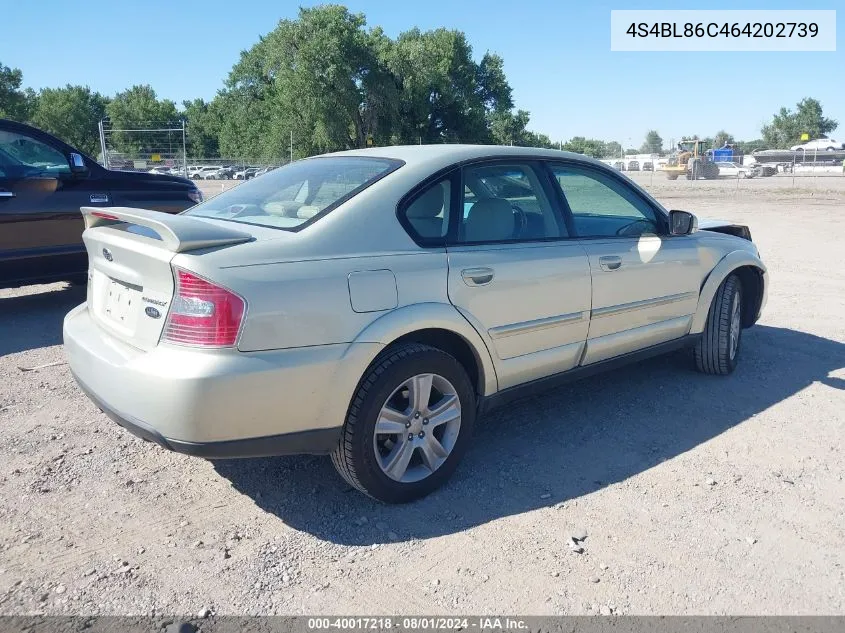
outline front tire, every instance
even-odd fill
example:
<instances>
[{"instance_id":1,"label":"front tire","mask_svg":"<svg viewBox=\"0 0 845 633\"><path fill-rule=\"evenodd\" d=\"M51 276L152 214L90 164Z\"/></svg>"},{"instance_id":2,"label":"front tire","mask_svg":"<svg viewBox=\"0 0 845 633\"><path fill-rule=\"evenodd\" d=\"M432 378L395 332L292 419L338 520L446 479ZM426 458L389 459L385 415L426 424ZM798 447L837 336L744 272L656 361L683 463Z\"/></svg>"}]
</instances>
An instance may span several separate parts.
<instances>
[{"instance_id":1,"label":"front tire","mask_svg":"<svg viewBox=\"0 0 845 633\"><path fill-rule=\"evenodd\" d=\"M727 375L733 372L737 365L740 348L742 329L742 294L741 283L738 276L730 275L719 287L711 305L703 334L693 351L696 368L699 372L714 375Z\"/></svg>"},{"instance_id":2,"label":"front tire","mask_svg":"<svg viewBox=\"0 0 845 633\"><path fill-rule=\"evenodd\" d=\"M455 358L440 349L416 343L408 343L389 349L367 371L352 399L339 443L332 455L333 464L339 473L351 486L380 501L387 503L404 503L426 496L444 484L455 470L469 443L476 411L474 390L465 370Z\"/></svg>"}]
</instances>

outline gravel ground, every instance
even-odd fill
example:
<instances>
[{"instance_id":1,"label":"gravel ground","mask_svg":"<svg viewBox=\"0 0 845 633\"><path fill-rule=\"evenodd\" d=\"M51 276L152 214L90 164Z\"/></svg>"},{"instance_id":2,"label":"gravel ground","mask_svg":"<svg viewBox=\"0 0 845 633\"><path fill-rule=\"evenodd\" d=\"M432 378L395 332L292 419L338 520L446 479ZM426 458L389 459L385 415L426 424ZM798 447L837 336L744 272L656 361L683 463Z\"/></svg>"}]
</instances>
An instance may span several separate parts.
<instances>
[{"instance_id":1,"label":"gravel ground","mask_svg":"<svg viewBox=\"0 0 845 633\"><path fill-rule=\"evenodd\" d=\"M210 462L170 453L141 441L114 425L81 394L65 365L21 370L62 361L60 322L66 311L84 299L84 291L61 284L0 291L0 614L360 614L509 613L532 614L845 614L845 464L845 275L841 262L845 233L845 179L828 178L799 192L773 178L724 184L657 181L654 193L669 207L748 223L772 274L769 301L761 323L745 333L740 367L727 380L691 372L687 356L678 354L592 378L493 413L480 424L473 447L448 487L424 500L401 508L380 505L347 488L325 458L309 457ZM650 174L634 176L649 185Z\"/></svg>"}]
</instances>

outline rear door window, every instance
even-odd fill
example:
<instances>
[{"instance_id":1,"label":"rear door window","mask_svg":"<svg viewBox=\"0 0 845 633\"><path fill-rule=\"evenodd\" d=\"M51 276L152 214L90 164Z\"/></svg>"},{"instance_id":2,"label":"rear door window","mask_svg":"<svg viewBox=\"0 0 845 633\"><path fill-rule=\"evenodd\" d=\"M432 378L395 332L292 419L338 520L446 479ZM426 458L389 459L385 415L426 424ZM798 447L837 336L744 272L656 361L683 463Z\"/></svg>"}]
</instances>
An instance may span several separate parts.
<instances>
[{"instance_id":1,"label":"rear door window","mask_svg":"<svg viewBox=\"0 0 845 633\"><path fill-rule=\"evenodd\" d=\"M462 243L526 241L553 239L566 237L565 227L546 195L540 180L531 164L492 164L465 167L463 173L464 186L462 204L462 214L458 229L458 241Z\"/></svg>"}]
</instances>

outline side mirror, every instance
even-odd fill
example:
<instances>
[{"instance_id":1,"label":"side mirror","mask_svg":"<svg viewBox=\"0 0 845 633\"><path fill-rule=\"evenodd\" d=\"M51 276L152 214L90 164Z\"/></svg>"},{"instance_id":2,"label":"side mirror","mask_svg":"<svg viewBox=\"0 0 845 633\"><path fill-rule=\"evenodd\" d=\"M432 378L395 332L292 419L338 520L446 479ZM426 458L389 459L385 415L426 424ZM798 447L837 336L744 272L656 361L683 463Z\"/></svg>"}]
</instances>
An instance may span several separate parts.
<instances>
[{"instance_id":1,"label":"side mirror","mask_svg":"<svg viewBox=\"0 0 845 633\"><path fill-rule=\"evenodd\" d=\"M70 165L71 173L76 176L81 177L88 176L89 170L85 163L84 158L79 154L74 152L70 154Z\"/></svg>"},{"instance_id":2,"label":"side mirror","mask_svg":"<svg viewBox=\"0 0 845 633\"><path fill-rule=\"evenodd\" d=\"M693 233L698 230L698 222L696 216L692 213L680 210L672 210L669 215L670 229L670 235L688 235Z\"/></svg>"}]
</instances>

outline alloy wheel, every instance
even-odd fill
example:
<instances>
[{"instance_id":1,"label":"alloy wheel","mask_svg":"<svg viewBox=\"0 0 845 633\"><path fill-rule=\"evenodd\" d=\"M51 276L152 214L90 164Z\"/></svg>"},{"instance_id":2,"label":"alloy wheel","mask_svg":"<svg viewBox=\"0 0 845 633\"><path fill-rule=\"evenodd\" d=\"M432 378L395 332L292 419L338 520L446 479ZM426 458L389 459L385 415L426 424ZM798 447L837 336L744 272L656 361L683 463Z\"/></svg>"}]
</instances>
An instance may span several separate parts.
<instances>
[{"instance_id":1,"label":"alloy wheel","mask_svg":"<svg viewBox=\"0 0 845 633\"><path fill-rule=\"evenodd\" d=\"M454 448L460 432L461 420L461 403L455 387L445 378L437 374L428 373L416 375L406 380L393 391L381 408L374 430L373 443L376 459L383 473L393 480L404 483L416 482L426 478L443 465Z\"/></svg>"}]
</instances>

